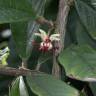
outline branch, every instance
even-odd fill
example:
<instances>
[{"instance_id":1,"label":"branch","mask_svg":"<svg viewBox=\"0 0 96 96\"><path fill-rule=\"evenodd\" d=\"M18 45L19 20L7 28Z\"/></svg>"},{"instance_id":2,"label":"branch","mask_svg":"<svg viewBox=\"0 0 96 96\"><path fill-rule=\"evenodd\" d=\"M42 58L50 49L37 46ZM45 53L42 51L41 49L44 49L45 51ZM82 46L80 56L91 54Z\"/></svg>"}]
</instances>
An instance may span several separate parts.
<instances>
[{"instance_id":1,"label":"branch","mask_svg":"<svg viewBox=\"0 0 96 96\"><path fill-rule=\"evenodd\" d=\"M36 74L41 73L43 72L35 71L36 70L23 69L22 68L20 69L13 68L9 67L5 67L3 68L4 67L0 68L0 75L13 76L18 76L23 75L21 76L34 75L38 75Z\"/></svg>"},{"instance_id":2,"label":"branch","mask_svg":"<svg viewBox=\"0 0 96 96\"><path fill-rule=\"evenodd\" d=\"M54 27L54 23L51 21L49 21L43 17L38 17L36 20L36 22L42 25L46 24L47 25L52 28Z\"/></svg>"},{"instance_id":3,"label":"branch","mask_svg":"<svg viewBox=\"0 0 96 96\"><path fill-rule=\"evenodd\" d=\"M62 78L60 76L61 72L59 71L61 71L57 61L57 57L59 54L64 48L64 42L65 38L66 28L68 16L70 10L70 6L73 4L73 0L59 0L59 9L57 19L56 33L59 33L60 35L60 41L55 43L54 46L58 46L59 48L59 50L56 50L53 55L53 60L54 58L53 63L53 70L52 71L53 75L54 75L58 78Z\"/></svg>"},{"instance_id":4,"label":"branch","mask_svg":"<svg viewBox=\"0 0 96 96\"><path fill-rule=\"evenodd\" d=\"M57 53L57 56L64 48L64 42L65 38L66 28L68 17L69 12L70 10L70 6L72 2L71 1L73 0L60 0L59 5L59 10L57 18L57 27L56 32L60 34L60 42L57 42L59 43L55 45L58 45L60 47Z\"/></svg>"}]
</instances>

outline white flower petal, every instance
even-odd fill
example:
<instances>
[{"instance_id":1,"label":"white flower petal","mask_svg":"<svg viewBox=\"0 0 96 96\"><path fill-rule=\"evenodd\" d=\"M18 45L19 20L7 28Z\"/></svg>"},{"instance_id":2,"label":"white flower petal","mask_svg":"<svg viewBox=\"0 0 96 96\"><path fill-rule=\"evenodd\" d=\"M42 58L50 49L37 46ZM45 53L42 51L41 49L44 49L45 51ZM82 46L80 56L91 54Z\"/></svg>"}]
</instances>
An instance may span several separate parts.
<instances>
[{"instance_id":1,"label":"white flower petal","mask_svg":"<svg viewBox=\"0 0 96 96\"><path fill-rule=\"evenodd\" d=\"M50 37L50 40L53 41L60 41L60 38L54 37Z\"/></svg>"},{"instance_id":2,"label":"white flower petal","mask_svg":"<svg viewBox=\"0 0 96 96\"><path fill-rule=\"evenodd\" d=\"M50 40L53 41L59 41L60 39L60 34L53 34L50 36Z\"/></svg>"},{"instance_id":3,"label":"white flower petal","mask_svg":"<svg viewBox=\"0 0 96 96\"><path fill-rule=\"evenodd\" d=\"M41 41L40 48L47 47L48 47L48 50L52 49L53 47L52 43L48 43L42 42Z\"/></svg>"},{"instance_id":4,"label":"white flower petal","mask_svg":"<svg viewBox=\"0 0 96 96\"><path fill-rule=\"evenodd\" d=\"M52 49L53 47L52 43L49 43L49 47L48 50Z\"/></svg>"},{"instance_id":5,"label":"white flower petal","mask_svg":"<svg viewBox=\"0 0 96 96\"><path fill-rule=\"evenodd\" d=\"M55 41L60 41L60 38L54 38Z\"/></svg>"},{"instance_id":6,"label":"white flower petal","mask_svg":"<svg viewBox=\"0 0 96 96\"><path fill-rule=\"evenodd\" d=\"M34 35L41 37L41 34L39 33L34 33Z\"/></svg>"},{"instance_id":7,"label":"white flower petal","mask_svg":"<svg viewBox=\"0 0 96 96\"><path fill-rule=\"evenodd\" d=\"M40 45L42 48L44 46L44 42L41 42Z\"/></svg>"},{"instance_id":8,"label":"white flower petal","mask_svg":"<svg viewBox=\"0 0 96 96\"><path fill-rule=\"evenodd\" d=\"M53 34L49 37L60 37L60 34Z\"/></svg>"},{"instance_id":9,"label":"white flower petal","mask_svg":"<svg viewBox=\"0 0 96 96\"><path fill-rule=\"evenodd\" d=\"M44 30L40 29L39 30L41 34L41 38L43 39L48 36L47 35L47 34Z\"/></svg>"}]
</instances>

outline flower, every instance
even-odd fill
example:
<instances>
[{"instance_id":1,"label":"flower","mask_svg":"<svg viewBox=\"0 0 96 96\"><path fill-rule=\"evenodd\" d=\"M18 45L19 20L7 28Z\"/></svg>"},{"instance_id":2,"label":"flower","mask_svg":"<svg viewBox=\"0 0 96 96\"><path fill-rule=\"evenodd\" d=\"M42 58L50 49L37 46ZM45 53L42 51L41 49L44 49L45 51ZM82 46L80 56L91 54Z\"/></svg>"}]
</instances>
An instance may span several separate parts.
<instances>
[{"instance_id":1,"label":"flower","mask_svg":"<svg viewBox=\"0 0 96 96\"><path fill-rule=\"evenodd\" d=\"M40 37L42 41L41 41L39 49L43 51L47 51L52 49L53 47L53 46L52 42L55 41L59 41L60 39L60 34L54 34L50 35L45 32L44 30L40 29L39 30L40 33L36 33L33 35L38 36Z\"/></svg>"},{"instance_id":2,"label":"flower","mask_svg":"<svg viewBox=\"0 0 96 96\"><path fill-rule=\"evenodd\" d=\"M39 50L46 52L47 51L51 49L52 49L53 45L52 47L52 43L48 42L49 43L43 42L42 43L41 41Z\"/></svg>"}]
</instances>

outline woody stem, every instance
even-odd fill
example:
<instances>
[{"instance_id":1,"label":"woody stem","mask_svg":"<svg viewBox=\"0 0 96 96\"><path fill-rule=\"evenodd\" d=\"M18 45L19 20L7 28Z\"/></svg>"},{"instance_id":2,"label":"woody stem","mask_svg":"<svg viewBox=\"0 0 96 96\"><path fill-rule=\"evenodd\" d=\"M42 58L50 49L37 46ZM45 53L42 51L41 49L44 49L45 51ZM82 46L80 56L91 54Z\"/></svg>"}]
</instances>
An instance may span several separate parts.
<instances>
[{"instance_id":1,"label":"woody stem","mask_svg":"<svg viewBox=\"0 0 96 96\"><path fill-rule=\"evenodd\" d=\"M64 48L64 42L65 38L66 28L68 16L69 10L70 12L70 7L71 3L72 3L74 2L70 2L73 0L69 1L71 0L59 0L59 9L57 17L57 24L56 29L56 33L60 34L60 41L55 43L54 46L58 46L59 48L59 50L56 50L53 54L53 67L52 72L54 76L60 79L61 77L61 69L57 61L57 57Z\"/></svg>"}]
</instances>

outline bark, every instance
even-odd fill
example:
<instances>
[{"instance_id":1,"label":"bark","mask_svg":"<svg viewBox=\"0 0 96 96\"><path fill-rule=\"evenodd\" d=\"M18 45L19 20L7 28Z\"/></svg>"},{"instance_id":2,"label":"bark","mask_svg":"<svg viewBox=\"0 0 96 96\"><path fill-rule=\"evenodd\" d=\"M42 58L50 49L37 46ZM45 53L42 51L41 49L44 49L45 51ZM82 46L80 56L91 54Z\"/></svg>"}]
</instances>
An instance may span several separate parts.
<instances>
[{"instance_id":1,"label":"bark","mask_svg":"<svg viewBox=\"0 0 96 96\"><path fill-rule=\"evenodd\" d=\"M71 1L69 0L59 0L59 7L57 19L56 33L59 33L60 35L60 41L55 43L54 46L58 46L60 48L54 52L53 57L54 61L53 59L53 70L52 71L53 75L59 79L61 78L60 73L61 75L61 70L57 61L57 58L60 53L64 48L64 42L65 38L66 28L68 16L68 14L70 10L70 5L72 4L72 0Z\"/></svg>"},{"instance_id":2,"label":"bark","mask_svg":"<svg viewBox=\"0 0 96 96\"><path fill-rule=\"evenodd\" d=\"M33 75L37 75L38 73L42 73L41 72L33 70L25 69L21 69L23 68L19 69L8 67L3 67L1 68L0 69L0 75L13 76L18 76L23 75L21 76Z\"/></svg>"}]
</instances>

